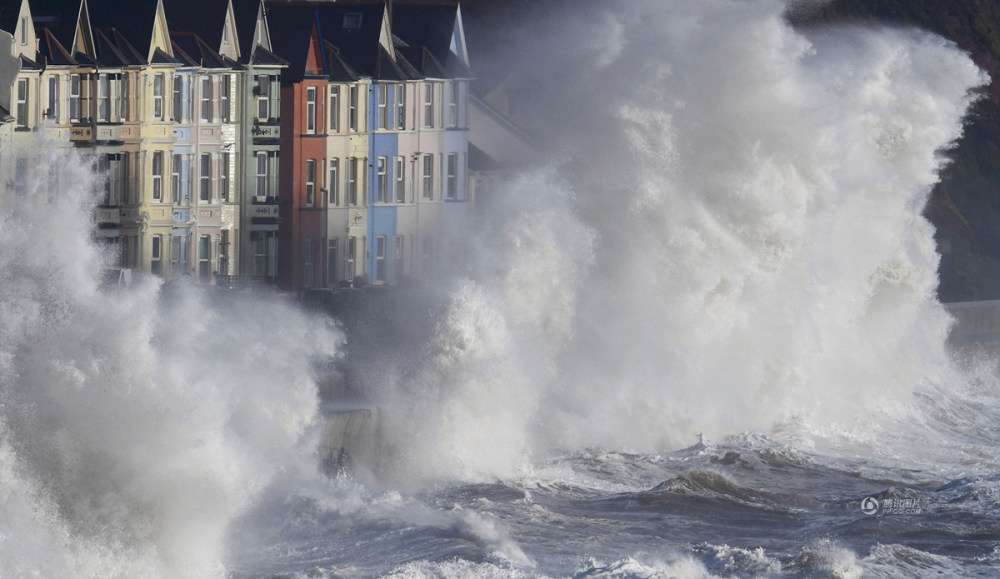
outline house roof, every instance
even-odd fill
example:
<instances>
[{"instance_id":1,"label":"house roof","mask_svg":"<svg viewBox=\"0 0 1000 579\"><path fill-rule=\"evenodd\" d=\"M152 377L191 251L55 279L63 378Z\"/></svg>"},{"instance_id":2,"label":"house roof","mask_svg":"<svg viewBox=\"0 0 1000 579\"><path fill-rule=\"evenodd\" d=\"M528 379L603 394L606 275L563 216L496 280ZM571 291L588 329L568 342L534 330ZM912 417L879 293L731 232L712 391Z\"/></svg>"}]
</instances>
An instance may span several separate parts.
<instances>
[{"instance_id":1,"label":"house roof","mask_svg":"<svg viewBox=\"0 0 1000 579\"><path fill-rule=\"evenodd\" d=\"M163 0L164 11L172 37L174 32L182 32L193 33L199 37L213 50L218 51L221 44L222 34L229 0ZM155 0L140 0L150 2L155 2ZM103 0L92 0L96 2Z\"/></svg>"},{"instance_id":2,"label":"house roof","mask_svg":"<svg viewBox=\"0 0 1000 579\"><path fill-rule=\"evenodd\" d=\"M220 55L204 40L196 34L189 32L171 32L172 45L177 59L189 66L198 66L215 69L231 68L234 64Z\"/></svg>"},{"instance_id":3,"label":"house roof","mask_svg":"<svg viewBox=\"0 0 1000 579\"><path fill-rule=\"evenodd\" d=\"M109 31L112 35L111 39L103 30L95 30L95 50L97 54L97 63L99 66L112 67L122 67L134 64L138 64L142 60L138 56L133 47L121 45L123 43L127 45L127 41L121 38L112 31ZM78 54L77 59L81 57Z\"/></svg>"},{"instance_id":4,"label":"house roof","mask_svg":"<svg viewBox=\"0 0 1000 579\"><path fill-rule=\"evenodd\" d=\"M270 31L272 54L277 56L288 62L288 68L282 72L282 82L298 82L304 77L305 65L307 59L311 32L316 20L316 14L315 7L303 5L269 5L267 9L267 18Z\"/></svg>"},{"instance_id":5,"label":"house roof","mask_svg":"<svg viewBox=\"0 0 1000 579\"><path fill-rule=\"evenodd\" d=\"M95 30L102 29L107 31L107 36L122 53L134 64L145 63L151 44L157 5L156 0L90 0L88 4L92 25ZM164 61L162 57L154 57L154 61Z\"/></svg>"},{"instance_id":6,"label":"house roof","mask_svg":"<svg viewBox=\"0 0 1000 579\"><path fill-rule=\"evenodd\" d=\"M39 51L44 57L47 66L51 65L58 66L65 66L77 64L77 60L72 57L69 52L59 41L51 30L47 29L39 29Z\"/></svg>"},{"instance_id":7,"label":"house roof","mask_svg":"<svg viewBox=\"0 0 1000 579\"><path fill-rule=\"evenodd\" d=\"M406 45L399 47L408 61L425 76L435 78L472 78L473 74L463 61L452 52L452 40L455 33L456 22L459 12L457 3L446 3L433 5L398 3L393 5L392 16L393 33Z\"/></svg>"}]
</instances>

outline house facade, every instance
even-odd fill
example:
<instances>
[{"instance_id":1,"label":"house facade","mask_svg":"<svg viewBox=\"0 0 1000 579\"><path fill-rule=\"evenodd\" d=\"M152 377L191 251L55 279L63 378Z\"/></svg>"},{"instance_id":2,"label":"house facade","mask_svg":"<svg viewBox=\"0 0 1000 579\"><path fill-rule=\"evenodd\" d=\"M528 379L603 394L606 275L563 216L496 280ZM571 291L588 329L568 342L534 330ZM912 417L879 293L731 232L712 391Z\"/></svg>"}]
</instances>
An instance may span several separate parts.
<instances>
[{"instance_id":1,"label":"house facade","mask_svg":"<svg viewBox=\"0 0 1000 579\"><path fill-rule=\"evenodd\" d=\"M294 121L283 128L281 226L281 258L280 285L287 289L399 283L409 277L433 277L435 260L445 229L468 216L468 84L471 79L459 6L455 4L440 6L394 5L392 14L385 3L367 4L273 5L271 12L277 50L291 63L283 83L284 116Z\"/></svg>"},{"instance_id":2,"label":"house facade","mask_svg":"<svg viewBox=\"0 0 1000 579\"><path fill-rule=\"evenodd\" d=\"M444 230L468 215L468 85L471 78L458 4L426 6L378 3L266 3L260 0L19 0L18 12L0 24L12 36L10 50L17 63L5 128L16 151L18 139L44 127L59 145L74 148L91 159L100 177L95 235L117 255L121 266L164 277L185 276L204 284L244 277L269 281L287 289L399 283L409 277L432 277ZM14 180L25 172L23 162L13 159Z\"/></svg>"}]
</instances>

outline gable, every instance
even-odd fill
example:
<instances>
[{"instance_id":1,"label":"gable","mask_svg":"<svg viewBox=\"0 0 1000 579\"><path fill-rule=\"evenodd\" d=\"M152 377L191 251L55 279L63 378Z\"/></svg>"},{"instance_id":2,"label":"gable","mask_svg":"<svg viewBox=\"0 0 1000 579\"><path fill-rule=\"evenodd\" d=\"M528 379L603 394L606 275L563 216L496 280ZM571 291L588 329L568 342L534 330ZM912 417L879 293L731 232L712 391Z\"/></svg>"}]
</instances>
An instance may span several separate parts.
<instances>
[{"instance_id":1,"label":"gable","mask_svg":"<svg viewBox=\"0 0 1000 579\"><path fill-rule=\"evenodd\" d=\"M233 61L238 61L241 55L240 53L238 36L232 4L231 0L227 4L220 45L218 49L219 54Z\"/></svg>"},{"instance_id":2,"label":"gable","mask_svg":"<svg viewBox=\"0 0 1000 579\"><path fill-rule=\"evenodd\" d=\"M379 37L379 44L388 54L392 61L396 59L393 37L390 28L390 20L387 7L383 11Z\"/></svg>"},{"instance_id":3,"label":"gable","mask_svg":"<svg viewBox=\"0 0 1000 579\"><path fill-rule=\"evenodd\" d=\"M310 37L304 72L305 75L316 75L325 74L325 66L323 66L323 57L320 46L317 26L314 23Z\"/></svg>"},{"instance_id":4,"label":"gable","mask_svg":"<svg viewBox=\"0 0 1000 579\"><path fill-rule=\"evenodd\" d=\"M13 48L15 56L25 57L32 60L36 60L37 46L37 38L28 2L28 0L22 0L15 27L13 37L14 41Z\"/></svg>"},{"instance_id":5,"label":"gable","mask_svg":"<svg viewBox=\"0 0 1000 579\"><path fill-rule=\"evenodd\" d=\"M468 56L462 15L460 5L456 7L456 12L450 45L450 50L466 67L470 67Z\"/></svg>"},{"instance_id":6,"label":"gable","mask_svg":"<svg viewBox=\"0 0 1000 579\"><path fill-rule=\"evenodd\" d=\"M151 63L162 60L164 55L173 57L173 51L166 19L163 7L162 0L157 0L157 3L149 49L147 56L147 61ZM157 56L157 50L161 53Z\"/></svg>"},{"instance_id":7,"label":"gable","mask_svg":"<svg viewBox=\"0 0 1000 579\"><path fill-rule=\"evenodd\" d=\"M75 29L72 50L74 54L83 54L91 58L96 58L95 44L90 22L87 0L82 0L80 6Z\"/></svg>"}]
</instances>

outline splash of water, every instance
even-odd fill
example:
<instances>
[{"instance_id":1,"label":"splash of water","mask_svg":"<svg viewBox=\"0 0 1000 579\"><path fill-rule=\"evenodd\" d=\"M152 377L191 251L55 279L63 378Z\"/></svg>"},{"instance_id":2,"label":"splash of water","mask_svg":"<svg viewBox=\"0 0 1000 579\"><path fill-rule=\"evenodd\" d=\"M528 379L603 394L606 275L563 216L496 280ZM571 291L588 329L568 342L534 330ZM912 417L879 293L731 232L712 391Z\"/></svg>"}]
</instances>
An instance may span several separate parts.
<instances>
[{"instance_id":1,"label":"splash of water","mask_svg":"<svg viewBox=\"0 0 1000 579\"><path fill-rule=\"evenodd\" d=\"M230 520L245 509L279 471L314 472L317 393L310 371L314 356L334 354L338 337L333 328L312 321L286 305L226 297L220 300L184 283L168 290L152 278L128 291L103 291L97 283L103 255L90 241L91 174L82 160L40 137L23 153L31 170L14 194L16 210L0 219L0 568L12 576L87 577L206 577L223 575L223 538Z\"/></svg>"},{"instance_id":2,"label":"splash of water","mask_svg":"<svg viewBox=\"0 0 1000 579\"><path fill-rule=\"evenodd\" d=\"M460 276L421 372L394 380L380 395L388 470L410 477L508 477L547 452L596 446L653 452L691 444L698 432L714 436L743 431L816 430L863 424L920 388L955 375L943 345L950 322L935 297L938 256L923 207L945 159L941 151L958 138L973 89L988 80L965 55L945 40L916 30L849 28L794 29L783 19L784 2L715 0L700 2L649 0L575 9L534 31L516 45L528 55L521 70L539 83L539 139L548 160L540 170L524 172L484 213L464 276Z\"/></svg>"}]
</instances>

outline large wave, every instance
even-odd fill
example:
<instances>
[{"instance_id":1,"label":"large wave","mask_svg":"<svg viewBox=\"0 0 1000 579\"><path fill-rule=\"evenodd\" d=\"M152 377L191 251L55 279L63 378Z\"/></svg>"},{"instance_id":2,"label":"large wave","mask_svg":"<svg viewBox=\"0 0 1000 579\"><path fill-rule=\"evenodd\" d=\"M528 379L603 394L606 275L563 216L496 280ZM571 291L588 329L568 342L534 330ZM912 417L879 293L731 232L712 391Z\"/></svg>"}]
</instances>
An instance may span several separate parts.
<instances>
[{"instance_id":1,"label":"large wave","mask_svg":"<svg viewBox=\"0 0 1000 579\"><path fill-rule=\"evenodd\" d=\"M923 207L976 88L987 80L966 55L942 39L916 30L860 28L793 29L783 18L784 3L773 0L636 0L577 7L557 22L542 22L516 44L527 54L518 69L540 86L537 166L527 167L480 206L474 232L456 232L466 250L445 282L446 305L415 362L400 362L389 348L374 350L379 380L365 385L378 411L378 473L384 482L487 479L517 474L548 453L592 447L656 451L689 445L698 433L714 436L743 431L810 430L865 423L922 388L945 388L955 372L943 346L950 321L935 298L937 254ZM310 368L315 358L336 353L338 332L278 301L218 300L182 284L168 289L151 280L123 293L98 290L101 253L90 242L91 177L85 163L41 140L29 154L34 169L16 195L18 209L0 222L0 566L11 575L157 577L222 575L225 529L280 474L284 483L315 477L316 387Z\"/></svg>"},{"instance_id":2,"label":"large wave","mask_svg":"<svg viewBox=\"0 0 1000 579\"><path fill-rule=\"evenodd\" d=\"M223 575L223 538L231 518L247 508L278 472L315 473L317 391L311 372L316 357L335 355L338 336L332 327L309 319L285 303L219 299L182 283L168 289L152 278L126 291L101 290L98 281L104 257L91 240L94 177L83 160L40 135L19 152L30 168L14 195L15 211L0 217L0 575L15 577L203 577Z\"/></svg>"},{"instance_id":3,"label":"large wave","mask_svg":"<svg viewBox=\"0 0 1000 579\"><path fill-rule=\"evenodd\" d=\"M921 214L949 147L961 134L964 113L986 76L952 43L918 30L848 27L795 29L784 19L785 2L713 0L697 2L651 0L575 8L517 38L522 59L513 68L538 86L536 133L544 162L518 176L481 211L469 254L420 371L388 382L379 400L388 468L412 476L475 478L511 475L545 453L593 446L655 451L689 445L698 433L716 436L748 430L851 428L908 403L912 391L949 380L952 370L944 345L950 321L935 297L938 258L931 225Z\"/></svg>"}]
</instances>

